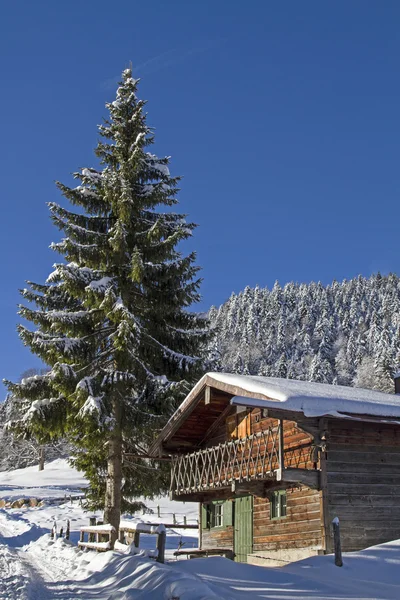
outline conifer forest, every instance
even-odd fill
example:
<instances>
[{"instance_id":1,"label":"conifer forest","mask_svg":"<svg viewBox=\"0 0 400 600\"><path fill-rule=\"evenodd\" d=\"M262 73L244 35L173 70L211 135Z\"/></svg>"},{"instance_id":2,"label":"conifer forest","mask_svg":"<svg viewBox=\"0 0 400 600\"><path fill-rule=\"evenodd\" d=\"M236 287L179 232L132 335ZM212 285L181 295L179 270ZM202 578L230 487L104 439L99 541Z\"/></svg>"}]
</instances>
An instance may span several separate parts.
<instances>
[{"instance_id":1,"label":"conifer forest","mask_svg":"<svg viewBox=\"0 0 400 600\"><path fill-rule=\"evenodd\" d=\"M393 375L400 365L400 278L394 274L384 276L377 274L369 278L359 277L325 286L320 283L300 284L290 282L282 287L277 282L272 289L256 287L247 287L238 294L232 294L228 301L218 308L211 307L210 317L216 332L213 349L219 357L221 369L227 372L288 378L376 389L393 393Z\"/></svg>"}]
</instances>

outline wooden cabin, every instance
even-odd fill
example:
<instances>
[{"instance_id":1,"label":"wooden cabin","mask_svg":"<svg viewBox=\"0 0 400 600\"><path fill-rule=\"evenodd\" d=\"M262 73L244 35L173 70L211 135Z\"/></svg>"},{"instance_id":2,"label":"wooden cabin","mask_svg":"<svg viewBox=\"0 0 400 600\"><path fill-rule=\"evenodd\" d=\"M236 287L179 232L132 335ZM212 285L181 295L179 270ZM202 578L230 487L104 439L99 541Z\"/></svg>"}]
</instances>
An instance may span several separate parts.
<instances>
[{"instance_id":1,"label":"wooden cabin","mask_svg":"<svg viewBox=\"0 0 400 600\"><path fill-rule=\"evenodd\" d=\"M400 396L368 390L265 377L210 373L201 379L171 418L149 450L153 456L169 456L171 460L171 497L175 500L200 502L200 548L228 548L234 551L237 561L276 566L317 554L333 552L331 521L339 516L343 551L354 551L400 537Z\"/></svg>"}]
</instances>

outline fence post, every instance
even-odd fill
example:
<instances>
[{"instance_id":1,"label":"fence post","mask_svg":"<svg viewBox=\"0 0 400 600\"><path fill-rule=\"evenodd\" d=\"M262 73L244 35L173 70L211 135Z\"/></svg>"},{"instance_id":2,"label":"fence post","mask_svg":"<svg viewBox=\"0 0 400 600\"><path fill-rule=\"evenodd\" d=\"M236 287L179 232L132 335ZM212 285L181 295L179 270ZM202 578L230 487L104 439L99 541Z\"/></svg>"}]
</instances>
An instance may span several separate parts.
<instances>
[{"instance_id":1,"label":"fence post","mask_svg":"<svg viewBox=\"0 0 400 600\"><path fill-rule=\"evenodd\" d=\"M165 552L166 540L166 532L164 531L162 532L157 534L157 548L158 552L156 562L163 563L164 563Z\"/></svg>"},{"instance_id":2,"label":"fence post","mask_svg":"<svg viewBox=\"0 0 400 600\"><path fill-rule=\"evenodd\" d=\"M65 539L68 540L69 540L70 536L70 520L68 519L67 521L67 525Z\"/></svg>"},{"instance_id":3,"label":"fence post","mask_svg":"<svg viewBox=\"0 0 400 600\"><path fill-rule=\"evenodd\" d=\"M176 525L177 523L176 519L176 515L177 514L173 513L173 525Z\"/></svg>"},{"instance_id":4,"label":"fence post","mask_svg":"<svg viewBox=\"0 0 400 600\"><path fill-rule=\"evenodd\" d=\"M184 524L185 527L187 524L187 517L185 514L183 518Z\"/></svg>"},{"instance_id":5,"label":"fence post","mask_svg":"<svg viewBox=\"0 0 400 600\"><path fill-rule=\"evenodd\" d=\"M56 521L54 521L50 536L51 536L51 539L56 539L57 537L57 526Z\"/></svg>"},{"instance_id":6,"label":"fence post","mask_svg":"<svg viewBox=\"0 0 400 600\"><path fill-rule=\"evenodd\" d=\"M341 547L340 533L340 529L339 518L335 517L332 522L333 530L334 543L335 561L335 565L340 567L343 566Z\"/></svg>"},{"instance_id":7,"label":"fence post","mask_svg":"<svg viewBox=\"0 0 400 600\"><path fill-rule=\"evenodd\" d=\"M96 526L96 517L90 517L89 520L89 525L92 526ZM92 542L91 543L95 542L95 534L93 533L89 533L88 540L88 542Z\"/></svg>"},{"instance_id":8,"label":"fence post","mask_svg":"<svg viewBox=\"0 0 400 600\"><path fill-rule=\"evenodd\" d=\"M160 510L160 506L158 504L157 507L157 515L159 519L161 516Z\"/></svg>"},{"instance_id":9,"label":"fence post","mask_svg":"<svg viewBox=\"0 0 400 600\"><path fill-rule=\"evenodd\" d=\"M140 539L140 533L137 531L135 531L134 535L134 539L133 541L135 548L139 549Z\"/></svg>"},{"instance_id":10,"label":"fence post","mask_svg":"<svg viewBox=\"0 0 400 600\"><path fill-rule=\"evenodd\" d=\"M123 544L125 544L125 533L124 529L120 528L119 530L119 534L118 541Z\"/></svg>"}]
</instances>

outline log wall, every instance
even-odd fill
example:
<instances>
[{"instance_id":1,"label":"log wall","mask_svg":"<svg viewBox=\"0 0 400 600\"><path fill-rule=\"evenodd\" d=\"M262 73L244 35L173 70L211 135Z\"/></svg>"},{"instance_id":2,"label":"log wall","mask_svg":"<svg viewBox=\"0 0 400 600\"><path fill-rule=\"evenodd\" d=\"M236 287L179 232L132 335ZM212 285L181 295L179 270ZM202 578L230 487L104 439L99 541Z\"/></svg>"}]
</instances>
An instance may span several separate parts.
<instances>
[{"instance_id":1,"label":"log wall","mask_svg":"<svg viewBox=\"0 0 400 600\"><path fill-rule=\"evenodd\" d=\"M209 529L203 529L201 532L201 549L214 548L227 548L233 550L234 540L234 526L228 526L226 527L221 527Z\"/></svg>"},{"instance_id":2,"label":"log wall","mask_svg":"<svg viewBox=\"0 0 400 600\"><path fill-rule=\"evenodd\" d=\"M287 516L280 519L271 519L270 512L270 502L269 498L254 497L253 522L253 554L267 560L267 564L273 564L267 559L271 561L278 556L277 564L290 561L298 549L314 549L314 555L322 546L320 496L320 491L303 488L292 488L287 490ZM234 526L207 529L201 529L201 548L225 548L234 549Z\"/></svg>"},{"instance_id":3,"label":"log wall","mask_svg":"<svg viewBox=\"0 0 400 600\"><path fill-rule=\"evenodd\" d=\"M321 547L321 522L320 495L318 491L304 487L287 489L287 516L280 519L270 519L270 503L268 499L260 498L254 498L254 524L253 547L254 554L261 551L276 551L310 547Z\"/></svg>"},{"instance_id":4,"label":"log wall","mask_svg":"<svg viewBox=\"0 0 400 600\"><path fill-rule=\"evenodd\" d=\"M400 538L400 426L393 424L382 424L332 419L328 421L327 434L326 469L326 488L325 493L327 508L327 528L334 517L339 517L343 551L358 550L373 545ZM327 536L327 550L332 552L332 537L330 529Z\"/></svg>"}]
</instances>

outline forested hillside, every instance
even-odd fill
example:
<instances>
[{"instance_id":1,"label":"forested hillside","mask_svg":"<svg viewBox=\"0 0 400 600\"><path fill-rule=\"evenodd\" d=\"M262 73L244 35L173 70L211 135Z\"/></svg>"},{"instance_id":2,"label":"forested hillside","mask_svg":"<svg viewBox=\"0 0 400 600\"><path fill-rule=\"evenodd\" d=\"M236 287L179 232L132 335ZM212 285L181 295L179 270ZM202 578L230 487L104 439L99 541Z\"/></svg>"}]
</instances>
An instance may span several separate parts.
<instances>
[{"instance_id":1,"label":"forested hillside","mask_svg":"<svg viewBox=\"0 0 400 600\"><path fill-rule=\"evenodd\" d=\"M368 278L359 277L325 286L319 283L303 284L289 283L282 287L277 282L272 290L246 287L244 291L231 296L229 300L218 309L214 307L210 310L211 321L217 329L216 348L221 358L221 367L224 371L246 374L256 374L379 389L393 393L393 374L400 364L400 278L393 274L386 276L378 274Z\"/></svg>"}]
</instances>

